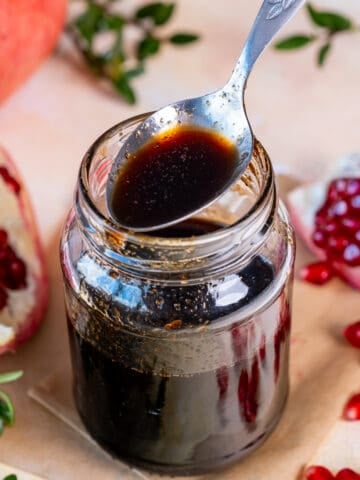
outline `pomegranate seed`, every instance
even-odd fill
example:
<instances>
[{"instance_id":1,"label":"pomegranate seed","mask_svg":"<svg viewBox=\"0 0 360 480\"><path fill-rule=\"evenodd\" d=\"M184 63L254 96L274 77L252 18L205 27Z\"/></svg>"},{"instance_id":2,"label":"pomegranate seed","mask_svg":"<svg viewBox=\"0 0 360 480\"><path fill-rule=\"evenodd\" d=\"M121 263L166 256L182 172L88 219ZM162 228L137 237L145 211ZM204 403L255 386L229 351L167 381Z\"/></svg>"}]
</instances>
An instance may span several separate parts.
<instances>
[{"instance_id":1,"label":"pomegranate seed","mask_svg":"<svg viewBox=\"0 0 360 480\"><path fill-rule=\"evenodd\" d=\"M10 289L17 290L26 287L26 268L25 263L21 260L17 258L12 260L8 265L7 273L4 284Z\"/></svg>"},{"instance_id":2,"label":"pomegranate seed","mask_svg":"<svg viewBox=\"0 0 360 480\"><path fill-rule=\"evenodd\" d=\"M343 334L346 339L350 344L356 348L360 349L360 321L357 322L352 324L348 326L344 329Z\"/></svg>"},{"instance_id":3,"label":"pomegranate seed","mask_svg":"<svg viewBox=\"0 0 360 480\"><path fill-rule=\"evenodd\" d=\"M334 479L334 477L330 471L326 468L321 466L312 466L306 469L305 476L306 480L330 480Z\"/></svg>"},{"instance_id":4,"label":"pomegranate seed","mask_svg":"<svg viewBox=\"0 0 360 480\"><path fill-rule=\"evenodd\" d=\"M359 266L360 264L360 247L353 243L350 243L345 249L343 254L343 258L348 265L353 266Z\"/></svg>"},{"instance_id":5,"label":"pomegranate seed","mask_svg":"<svg viewBox=\"0 0 360 480\"><path fill-rule=\"evenodd\" d=\"M347 189L348 179L344 178L340 178L333 181L330 187L330 189L333 184L337 194L337 198L343 198L346 194Z\"/></svg>"},{"instance_id":6,"label":"pomegranate seed","mask_svg":"<svg viewBox=\"0 0 360 480\"><path fill-rule=\"evenodd\" d=\"M334 220L329 220L324 227L325 232L329 233L330 234L338 231L339 227L336 221Z\"/></svg>"},{"instance_id":7,"label":"pomegranate seed","mask_svg":"<svg viewBox=\"0 0 360 480\"><path fill-rule=\"evenodd\" d=\"M343 469L338 472L335 478L337 480L360 480L360 474L358 474L352 470L347 468L345 469Z\"/></svg>"},{"instance_id":8,"label":"pomegranate seed","mask_svg":"<svg viewBox=\"0 0 360 480\"><path fill-rule=\"evenodd\" d=\"M351 421L355 421L360 420L360 393L353 395L348 401L345 406L343 412L343 418L346 420Z\"/></svg>"},{"instance_id":9,"label":"pomegranate seed","mask_svg":"<svg viewBox=\"0 0 360 480\"><path fill-rule=\"evenodd\" d=\"M345 200L340 200L332 204L332 205L329 210L330 215L337 217L342 217L346 216L349 210L349 206Z\"/></svg>"},{"instance_id":10,"label":"pomegranate seed","mask_svg":"<svg viewBox=\"0 0 360 480\"><path fill-rule=\"evenodd\" d=\"M0 312L6 306L8 297L6 290L0 287Z\"/></svg>"},{"instance_id":11,"label":"pomegranate seed","mask_svg":"<svg viewBox=\"0 0 360 480\"><path fill-rule=\"evenodd\" d=\"M318 285L322 285L328 282L333 276L333 272L331 268L327 263L323 262L316 262L318 263L313 263L306 266L301 269L300 276L302 280Z\"/></svg>"},{"instance_id":12,"label":"pomegranate seed","mask_svg":"<svg viewBox=\"0 0 360 480\"><path fill-rule=\"evenodd\" d=\"M330 236L328 242L329 248L336 252L338 252L342 253L349 244L350 243L348 239L346 237L342 236Z\"/></svg>"},{"instance_id":13,"label":"pomegranate seed","mask_svg":"<svg viewBox=\"0 0 360 480\"><path fill-rule=\"evenodd\" d=\"M355 195L357 196L352 197L350 201L350 205L351 209L355 214L359 214L360 210L360 195Z\"/></svg>"},{"instance_id":14,"label":"pomegranate seed","mask_svg":"<svg viewBox=\"0 0 360 480\"><path fill-rule=\"evenodd\" d=\"M359 229L360 231L360 220L350 217L351 218L344 217L346 218L341 219L341 224L343 228L352 232L357 232Z\"/></svg>"},{"instance_id":15,"label":"pomegranate seed","mask_svg":"<svg viewBox=\"0 0 360 480\"><path fill-rule=\"evenodd\" d=\"M326 236L324 232L320 230L315 230L312 236L313 243L317 246L321 248L325 246L326 244L326 240L327 240Z\"/></svg>"},{"instance_id":16,"label":"pomegranate seed","mask_svg":"<svg viewBox=\"0 0 360 480\"><path fill-rule=\"evenodd\" d=\"M348 179L346 189L346 195L350 197L360 194L360 179L359 179L353 178L355 179Z\"/></svg>"}]
</instances>

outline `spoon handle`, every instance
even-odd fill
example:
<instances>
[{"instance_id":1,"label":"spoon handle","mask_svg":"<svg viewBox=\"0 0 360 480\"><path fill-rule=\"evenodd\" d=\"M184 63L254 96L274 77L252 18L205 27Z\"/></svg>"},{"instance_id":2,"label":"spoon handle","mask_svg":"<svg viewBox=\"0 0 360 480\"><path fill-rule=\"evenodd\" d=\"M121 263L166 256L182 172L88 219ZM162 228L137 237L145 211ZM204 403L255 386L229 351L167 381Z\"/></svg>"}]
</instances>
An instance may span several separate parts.
<instances>
[{"instance_id":1,"label":"spoon handle","mask_svg":"<svg viewBox=\"0 0 360 480\"><path fill-rule=\"evenodd\" d=\"M229 81L228 85L236 87L236 90L244 89L249 75L256 61L264 49L283 26L296 12L300 7L304 4L305 0L264 0L244 47L240 57Z\"/></svg>"}]
</instances>

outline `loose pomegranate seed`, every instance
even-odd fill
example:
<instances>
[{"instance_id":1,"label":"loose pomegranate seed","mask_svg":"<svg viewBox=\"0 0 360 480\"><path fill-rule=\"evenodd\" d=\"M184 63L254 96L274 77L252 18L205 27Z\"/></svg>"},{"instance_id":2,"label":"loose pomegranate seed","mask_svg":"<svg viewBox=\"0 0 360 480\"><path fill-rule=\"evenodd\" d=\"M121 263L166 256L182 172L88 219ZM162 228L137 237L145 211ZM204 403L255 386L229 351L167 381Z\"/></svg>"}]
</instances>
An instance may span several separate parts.
<instances>
[{"instance_id":1,"label":"loose pomegranate seed","mask_svg":"<svg viewBox=\"0 0 360 480\"><path fill-rule=\"evenodd\" d=\"M8 297L6 290L4 288L0 287L0 312L6 306Z\"/></svg>"},{"instance_id":2,"label":"loose pomegranate seed","mask_svg":"<svg viewBox=\"0 0 360 480\"><path fill-rule=\"evenodd\" d=\"M337 480L360 480L360 474L357 473L350 469L346 468L347 469L343 469L338 472L335 478Z\"/></svg>"},{"instance_id":3,"label":"loose pomegranate seed","mask_svg":"<svg viewBox=\"0 0 360 480\"><path fill-rule=\"evenodd\" d=\"M360 321L357 322L352 324L348 326L344 329L343 334L347 341L353 346L360 349Z\"/></svg>"},{"instance_id":4,"label":"loose pomegranate seed","mask_svg":"<svg viewBox=\"0 0 360 480\"><path fill-rule=\"evenodd\" d=\"M322 285L328 282L333 276L333 272L331 268L327 263L323 262L316 262L318 263L313 263L306 266L301 269L300 276L304 281L318 285Z\"/></svg>"},{"instance_id":5,"label":"loose pomegranate seed","mask_svg":"<svg viewBox=\"0 0 360 480\"><path fill-rule=\"evenodd\" d=\"M360 420L360 393L353 395L348 401L345 406L343 412L343 417L345 420L352 421L356 421Z\"/></svg>"},{"instance_id":6,"label":"loose pomegranate seed","mask_svg":"<svg viewBox=\"0 0 360 480\"><path fill-rule=\"evenodd\" d=\"M306 469L305 476L306 480L332 480L335 478L332 474L327 468L320 466L312 466Z\"/></svg>"}]
</instances>

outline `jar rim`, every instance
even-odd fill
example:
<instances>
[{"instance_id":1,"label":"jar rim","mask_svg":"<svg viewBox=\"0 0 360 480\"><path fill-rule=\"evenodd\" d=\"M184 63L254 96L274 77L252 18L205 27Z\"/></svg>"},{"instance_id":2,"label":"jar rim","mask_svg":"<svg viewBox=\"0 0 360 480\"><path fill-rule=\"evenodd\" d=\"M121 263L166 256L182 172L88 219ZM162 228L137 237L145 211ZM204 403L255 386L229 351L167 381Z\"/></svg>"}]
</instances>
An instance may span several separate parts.
<instances>
[{"instance_id":1,"label":"jar rim","mask_svg":"<svg viewBox=\"0 0 360 480\"><path fill-rule=\"evenodd\" d=\"M167 237L157 236L155 231L150 235L143 232L136 232L121 227L108 216L98 208L91 194L90 181L89 177L92 163L95 154L104 141L123 129L128 128L143 120L153 112L148 112L131 117L111 127L98 137L85 154L81 164L78 178L79 186L77 193L86 204L86 213L90 215L99 226L110 235L119 237L131 243L163 248L203 247L209 244L213 244L243 230L254 218L264 204L269 200L274 183L274 175L271 163L268 155L260 142L255 137L254 148L260 147L264 151L265 155L266 177L254 203L244 215L239 218L236 222L230 225L222 227L212 232L194 236L184 237Z\"/></svg>"}]
</instances>

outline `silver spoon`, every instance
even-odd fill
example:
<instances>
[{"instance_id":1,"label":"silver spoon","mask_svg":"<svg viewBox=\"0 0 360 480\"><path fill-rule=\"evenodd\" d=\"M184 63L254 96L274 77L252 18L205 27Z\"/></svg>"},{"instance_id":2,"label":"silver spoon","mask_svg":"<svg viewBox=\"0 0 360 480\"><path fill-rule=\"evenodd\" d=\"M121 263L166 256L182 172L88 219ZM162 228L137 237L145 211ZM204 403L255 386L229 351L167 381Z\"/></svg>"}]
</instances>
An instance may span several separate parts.
<instances>
[{"instance_id":1,"label":"silver spoon","mask_svg":"<svg viewBox=\"0 0 360 480\"><path fill-rule=\"evenodd\" d=\"M257 59L265 48L282 27L296 12L305 0L264 0L245 45L229 81L222 89L207 95L174 103L165 107L148 117L129 137L115 159L111 170L106 188L107 209L111 212L111 201L116 181L121 170L129 158L156 135L174 127L181 125L200 127L217 131L232 141L237 149L237 161L232 176L213 197L208 199L201 207L193 211L187 211L165 223L143 226L123 224L116 219L117 224L133 231L150 231L164 228L184 220L206 208L220 197L243 173L250 162L253 150L254 138L246 113L244 101L244 94L248 77Z\"/></svg>"}]
</instances>

